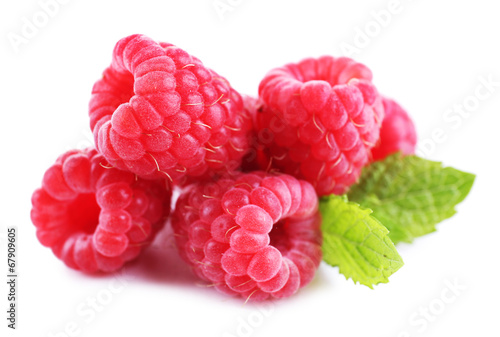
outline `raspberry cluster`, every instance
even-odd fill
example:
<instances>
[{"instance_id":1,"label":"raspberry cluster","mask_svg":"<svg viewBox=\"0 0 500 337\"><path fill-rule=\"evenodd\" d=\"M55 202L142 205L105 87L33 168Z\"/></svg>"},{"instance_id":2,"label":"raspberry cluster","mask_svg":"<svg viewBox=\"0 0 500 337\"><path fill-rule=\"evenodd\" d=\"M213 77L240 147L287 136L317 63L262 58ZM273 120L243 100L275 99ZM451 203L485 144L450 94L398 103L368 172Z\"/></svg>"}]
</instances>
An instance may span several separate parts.
<instances>
[{"instance_id":1,"label":"raspberry cluster","mask_svg":"<svg viewBox=\"0 0 500 337\"><path fill-rule=\"evenodd\" d=\"M31 217L39 240L69 267L90 273L115 271L139 255L169 219L172 225L179 254L200 278L224 293L253 300L291 296L312 281L322 259L321 217L318 208L318 196L344 193L358 178L364 165L398 151L413 153L416 141L415 130L407 114L396 102L381 97L372 82L372 74L367 67L348 58L319 57L271 70L260 83L258 98L242 96L222 77L185 51L169 43L157 42L143 35L132 35L119 40L114 49L111 64L93 87L89 107L90 126L94 136L95 148L65 152L45 173L41 187L33 193ZM171 199L174 188L180 194L171 212Z\"/></svg>"}]
</instances>

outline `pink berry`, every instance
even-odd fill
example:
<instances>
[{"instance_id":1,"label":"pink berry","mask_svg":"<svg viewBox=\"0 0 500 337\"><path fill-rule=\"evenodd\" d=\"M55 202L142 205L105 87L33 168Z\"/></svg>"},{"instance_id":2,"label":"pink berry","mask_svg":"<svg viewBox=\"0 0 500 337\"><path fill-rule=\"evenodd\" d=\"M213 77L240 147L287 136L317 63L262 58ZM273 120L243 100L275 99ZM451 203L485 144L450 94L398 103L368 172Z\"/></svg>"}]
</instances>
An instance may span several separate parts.
<instances>
[{"instance_id":1,"label":"pink berry","mask_svg":"<svg viewBox=\"0 0 500 337\"><path fill-rule=\"evenodd\" d=\"M249 147L249 133L252 123L244 111L241 96L229 85L228 81L203 65L199 60L174 45L156 42L143 35L131 35L120 40L115 46L111 65L105 70L101 79L95 83L89 105L90 124L97 148L111 165L144 178L167 178L178 183L184 183L188 177L209 178L215 174L225 174L237 168Z\"/></svg>"},{"instance_id":2,"label":"pink berry","mask_svg":"<svg viewBox=\"0 0 500 337\"><path fill-rule=\"evenodd\" d=\"M133 174L109 167L107 162L94 148L81 151L70 151L64 154L46 171L42 183L42 187L33 192L31 218L37 229L37 237L43 245L52 248L55 255L72 268L88 272L95 272L99 271L110 272L121 268L124 263L138 256L143 247L147 245L162 226L170 211L171 189L162 181L147 181L140 178L136 179Z\"/></svg>"},{"instance_id":3,"label":"pink berry","mask_svg":"<svg viewBox=\"0 0 500 337\"><path fill-rule=\"evenodd\" d=\"M196 275L208 282L213 283L216 289L227 294L236 295L256 301L268 299L270 295L277 298L290 296L311 281L321 260L321 219L318 209L318 200L314 188L308 183L284 174L277 175L260 172L254 172L249 174L236 174L231 178L222 179L215 182L199 182L188 186L178 199L172 220L177 246L181 255L192 267Z\"/></svg>"},{"instance_id":4,"label":"pink berry","mask_svg":"<svg viewBox=\"0 0 500 337\"><path fill-rule=\"evenodd\" d=\"M384 115L384 109L381 98L372 83L372 72L363 65L345 57L336 58L326 56L316 59L306 59L296 64L290 64L271 70L260 83L258 102L251 98L243 98L252 102L245 105L255 119L254 148L246 159L249 163L244 164L244 169L272 169L292 175L311 183L319 196L344 193L359 177L361 168L370 161L370 151L378 140L380 128Z\"/></svg>"}]
</instances>

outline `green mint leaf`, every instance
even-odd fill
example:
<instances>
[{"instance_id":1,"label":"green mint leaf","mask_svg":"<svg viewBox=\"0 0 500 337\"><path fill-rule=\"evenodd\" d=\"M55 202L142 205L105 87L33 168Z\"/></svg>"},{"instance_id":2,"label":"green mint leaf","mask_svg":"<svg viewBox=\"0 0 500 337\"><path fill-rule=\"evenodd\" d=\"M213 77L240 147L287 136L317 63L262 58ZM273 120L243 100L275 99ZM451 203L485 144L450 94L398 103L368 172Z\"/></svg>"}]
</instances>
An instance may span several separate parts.
<instances>
[{"instance_id":1,"label":"green mint leaf","mask_svg":"<svg viewBox=\"0 0 500 337\"><path fill-rule=\"evenodd\" d=\"M325 262L333 266L338 266L340 271L347 279L351 278L356 283L358 282L371 288L377 283L388 283L388 277L402 267L403 262L388 234L388 230L376 219L371 214L372 210L361 208L358 204L348 201L347 197L333 195L320 200L320 209L323 219L322 227L323 237L323 258Z\"/></svg>"},{"instance_id":2,"label":"green mint leaf","mask_svg":"<svg viewBox=\"0 0 500 337\"><path fill-rule=\"evenodd\" d=\"M414 238L433 232L437 223L452 216L456 213L455 206L467 196L474 182L475 175L457 170L450 167L442 167L441 163L427 160L413 155L409 156L403 156L399 153L388 157L383 161L376 162L364 169L359 182L348 193L349 199L373 210L373 215L387 227L390 232L389 236L394 243L403 242L412 242Z\"/></svg>"}]
</instances>

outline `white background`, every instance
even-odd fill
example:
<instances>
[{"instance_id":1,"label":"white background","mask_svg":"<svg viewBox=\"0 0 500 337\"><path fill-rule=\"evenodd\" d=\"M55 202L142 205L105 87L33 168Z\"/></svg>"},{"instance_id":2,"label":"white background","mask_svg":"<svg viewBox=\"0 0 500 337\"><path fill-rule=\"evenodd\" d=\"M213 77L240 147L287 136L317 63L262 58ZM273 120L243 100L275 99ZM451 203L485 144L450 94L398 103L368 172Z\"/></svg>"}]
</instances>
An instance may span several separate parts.
<instances>
[{"instance_id":1,"label":"white background","mask_svg":"<svg viewBox=\"0 0 500 337\"><path fill-rule=\"evenodd\" d=\"M19 234L18 331L12 332L6 329L7 290L5 276L1 277L0 308L1 336L8 336L75 336L395 336L499 336L499 278L498 157L500 114L500 51L498 10L492 0L459 1L403 0L382 28L371 13L387 9L391 1L306 1L220 0L232 7L220 16L210 0L188 1L124 1L68 0L44 23L41 4L34 0L12 1L1 0L1 143L1 275L7 275L5 238L6 226L17 226ZM335 269L322 264L313 283L291 298L273 303L266 308L227 298L212 289L202 287L179 261L167 232L136 263L128 265L121 276L89 277L67 268L36 240L34 227L29 218L31 192L40 184L43 173L61 153L71 148L87 146L89 142L87 107L92 85L110 61L113 47L117 40L132 33L142 33L180 46L229 79L236 89L246 94L256 94L259 81L270 68L311 56L348 54L341 46L349 44L359 49L353 56L373 69L375 83L381 92L397 99L413 116L426 157L478 175L470 196L458 208L458 215L440 224L438 232L398 248L406 265L390 279L390 283L372 290L345 280ZM16 47L8 39L22 35L23 20L34 21L33 15L43 26ZM462 287L452 301L442 302L441 295L453 296L447 289L447 282L457 282ZM444 118L445 111L464 104L472 111L467 116L451 112ZM480 89L481 78L496 81L490 92ZM97 297L100 312L89 308L86 300ZM425 320L418 311L430 307L432 316ZM442 134L438 144L432 140L432 134ZM360 32L367 30L371 36L363 38Z\"/></svg>"}]
</instances>

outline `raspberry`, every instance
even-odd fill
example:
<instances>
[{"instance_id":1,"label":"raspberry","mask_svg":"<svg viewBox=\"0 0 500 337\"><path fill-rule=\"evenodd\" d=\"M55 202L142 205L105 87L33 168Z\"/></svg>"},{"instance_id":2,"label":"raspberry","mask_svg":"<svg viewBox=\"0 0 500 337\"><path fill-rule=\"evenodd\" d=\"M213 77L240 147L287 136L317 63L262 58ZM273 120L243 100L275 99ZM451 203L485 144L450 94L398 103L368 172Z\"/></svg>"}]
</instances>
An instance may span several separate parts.
<instances>
[{"instance_id":1,"label":"raspberry","mask_svg":"<svg viewBox=\"0 0 500 337\"><path fill-rule=\"evenodd\" d=\"M199 176L228 172L237 168L249 146L248 133L251 127L251 122L244 113L241 96L229 85L228 81L203 65L199 60L172 44L158 43L143 35L133 35L122 39L115 45L111 66L104 71L102 79L95 83L89 106L90 124L97 148L111 165L117 168L132 172L143 178L168 178L172 181L181 182L188 176Z\"/></svg>"},{"instance_id":2,"label":"raspberry","mask_svg":"<svg viewBox=\"0 0 500 337\"><path fill-rule=\"evenodd\" d=\"M372 158L374 161L383 159L389 155L400 151L404 154L414 154L417 140L416 129L408 113L395 101L384 97L383 100L385 115L380 132L380 139L377 145L372 150Z\"/></svg>"},{"instance_id":3,"label":"raspberry","mask_svg":"<svg viewBox=\"0 0 500 337\"><path fill-rule=\"evenodd\" d=\"M318 199L313 187L308 183L284 174L279 175L267 174L263 172L255 172L248 174L239 174L230 179L221 179L216 182L204 183L195 183L188 186L178 199L172 219L172 223L180 255L191 265L194 272L202 279L213 284L219 291L253 300L263 300L271 296L278 298L290 296L312 280L322 258L321 247L322 238L320 229L321 217L318 211Z\"/></svg>"},{"instance_id":4,"label":"raspberry","mask_svg":"<svg viewBox=\"0 0 500 337\"><path fill-rule=\"evenodd\" d=\"M327 56L316 59L306 59L297 64L290 64L270 71L260 83L259 94L262 102L255 112L255 125L257 137L256 159L261 161L259 165L261 169L271 168L309 181L315 188L318 195L341 194L358 179L362 167L369 161L370 151L379 138L379 131L384 113L380 96L371 81L372 77L371 71L365 66L346 57L336 58Z\"/></svg>"},{"instance_id":5,"label":"raspberry","mask_svg":"<svg viewBox=\"0 0 500 337\"><path fill-rule=\"evenodd\" d=\"M56 256L72 268L86 272L95 272L100 271L109 272L119 269L124 263L137 257L144 246L150 243L156 233L162 226L170 211L171 189L164 186L165 181L150 181L137 178L133 174L109 167L104 158L93 149L87 149L83 151L69 151L58 158L54 165L47 170L43 178L42 187L33 192L31 218L36 227L38 240L45 246L50 247Z\"/></svg>"}]
</instances>

